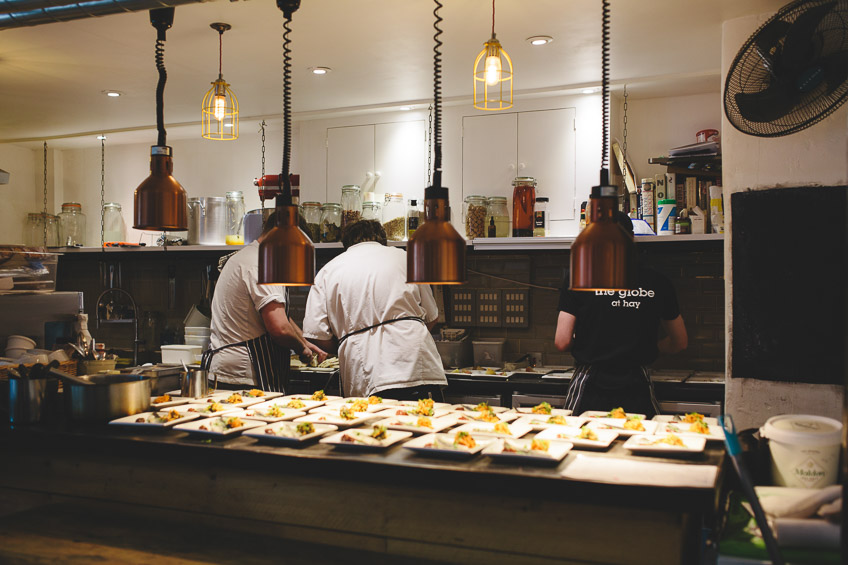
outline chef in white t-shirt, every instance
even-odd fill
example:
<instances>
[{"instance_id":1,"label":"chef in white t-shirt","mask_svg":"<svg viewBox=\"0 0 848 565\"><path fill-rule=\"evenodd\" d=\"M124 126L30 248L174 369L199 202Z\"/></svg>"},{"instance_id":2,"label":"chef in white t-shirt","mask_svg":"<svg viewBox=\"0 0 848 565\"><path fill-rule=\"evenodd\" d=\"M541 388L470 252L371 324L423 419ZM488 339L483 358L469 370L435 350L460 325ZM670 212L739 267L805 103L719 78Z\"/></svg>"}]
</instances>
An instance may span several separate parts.
<instances>
[{"instance_id":1,"label":"chef in white t-shirt","mask_svg":"<svg viewBox=\"0 0 848 565\"><path fill-rule=\"evenodd\" d=\"M338 349L342 389L344 396L367 396L376 394L394 399L442 398L441 390L447 383L439 354L429 331L438 319L438 309L429 285L407 284L407 260L405 251L386 246L386 233L379 221L363 220L345 226L342 232L343 253L326 264L317 274L308 296L303 326L303 336L326 352Z\"/></svg>"},{"instance_id":2,"label":"chef in white t-shirt","mask_svg":"<svg viewBox=\"0 0 848 565\"><path fill-rule=\"evenodd\" d=\"M303 358L310 358L316 354L320 362L326 357L326 353L303 338L300 328L288 318L286 311L287 293L282 286L258 284L258 262L259 244L276 224L276 212L268 218L259 238L228 258L221 268L212 303L210 350L204 354L203 367L217 376L217 382L225 388L259 387L264 390L283 392L289 368L292 349Z\"/></svg>"}]
</instances>

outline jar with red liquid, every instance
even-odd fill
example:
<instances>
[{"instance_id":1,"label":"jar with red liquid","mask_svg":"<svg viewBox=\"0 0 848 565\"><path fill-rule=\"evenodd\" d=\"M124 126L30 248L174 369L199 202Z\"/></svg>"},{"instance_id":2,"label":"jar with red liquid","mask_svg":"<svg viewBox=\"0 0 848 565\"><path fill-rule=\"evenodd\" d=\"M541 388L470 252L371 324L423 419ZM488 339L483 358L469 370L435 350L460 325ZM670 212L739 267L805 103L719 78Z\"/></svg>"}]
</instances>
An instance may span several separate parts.
<instances>
[{"instance_id":1,"label":"jar with red liquid","mask_svg":"<svg viewBox=\"0 0 848 565\"><path fill-rule=\"evenodd\" d=\"M535 193L536 181L534 177L516 177L513 182L513 228L512 233L513 237L532 237L534 228Z\"/></svg>"}]
</instances>

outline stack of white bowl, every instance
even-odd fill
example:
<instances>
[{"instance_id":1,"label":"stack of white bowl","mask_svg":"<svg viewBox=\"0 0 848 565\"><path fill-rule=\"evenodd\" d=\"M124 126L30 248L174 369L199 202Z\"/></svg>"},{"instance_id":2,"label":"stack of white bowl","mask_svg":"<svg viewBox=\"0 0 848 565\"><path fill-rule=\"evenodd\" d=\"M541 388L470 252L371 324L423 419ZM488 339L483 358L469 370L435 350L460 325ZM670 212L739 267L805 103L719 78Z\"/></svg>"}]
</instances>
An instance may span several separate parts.
<instances>
[{"instance_id":1,"label":"stack of white bowl","mask_svg":"<svg viewBox=\"0 0 848 565\"><path fill-rule=\"evenodd\" d=\"M36 342L28 337L20 335L10 335L7 339L5 354L5 357L13 359L18 359L27 353L27 351L36 347Z\"/></svg>"},{"instance_id":2,"label":"stack of white bowl","mask_svg":"<svg viewBox=\"0 0 848 565\"><path fill-rule=\"evenodd\" d=\"M211 330L209 327L185 327L185 345L191 345L200 346L202 351L206 351L209 347Z\"/></svg>"}]
</instances>

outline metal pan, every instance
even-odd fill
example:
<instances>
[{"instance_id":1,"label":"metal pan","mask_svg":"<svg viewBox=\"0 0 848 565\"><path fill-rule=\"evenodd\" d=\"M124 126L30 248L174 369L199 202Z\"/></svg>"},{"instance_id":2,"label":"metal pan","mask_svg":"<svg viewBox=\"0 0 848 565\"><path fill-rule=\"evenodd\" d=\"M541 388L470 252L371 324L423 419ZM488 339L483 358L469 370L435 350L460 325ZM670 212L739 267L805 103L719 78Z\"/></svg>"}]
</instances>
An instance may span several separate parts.
<instances>
[{"instance_id":1,"label":"metal pan","mask_svg":"<svg viewBox=\"0 0 848 565\"><path fill-rule=\"evenodd\" d=\"M106 421L146 411L150 406L152 388L150 378L142 375L101 375L79 376L72 379L66 374L55 370L51 373L63 379L66 415L71 419L77 421Z\"/></svg>"}]
</instances>

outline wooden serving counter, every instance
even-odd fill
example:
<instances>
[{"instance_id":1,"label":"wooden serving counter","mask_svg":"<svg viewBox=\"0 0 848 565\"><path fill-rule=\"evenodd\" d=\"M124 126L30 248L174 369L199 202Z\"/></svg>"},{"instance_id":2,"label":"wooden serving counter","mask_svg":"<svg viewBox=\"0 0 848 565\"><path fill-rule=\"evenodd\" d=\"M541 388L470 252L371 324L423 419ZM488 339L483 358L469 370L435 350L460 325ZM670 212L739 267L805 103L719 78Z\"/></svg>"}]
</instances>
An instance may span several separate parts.
<instances>
[{"instance_id":1,"label":"wooden serving counter","mask_svg":"<svg viewBox=\"0 0 848 565\"><path fill-rule=\"evenodd\" d=\"M37 562L76 557L136 562L177 562L183 559L248 563L290 554L303 557L293 563L348 561L378 563L439 561L461 563L542 563L554 560L576 563L698 563L704 534L716 521L724 476L725 453L720 443L709 443L705 451L683 460L629 455L619 439L605 452L573 450L556 466L501 464L479 454L467 462L420 456L398 445L378 454L343 451L313 442L299 448L269 446L243 436L219 441L197 439L179 431L144 433L103 425L84 426L56 423L2 428L0 437L0 561ZM677 462L676 468L717 467L714 483L700 487L665 486L660 475L647 485L620 484L616 481L566 479L561 473L587 457L600 458L613 467L623 461ZM224 541L234 539L237 551Z\"/></svg>"}]
</instances>

